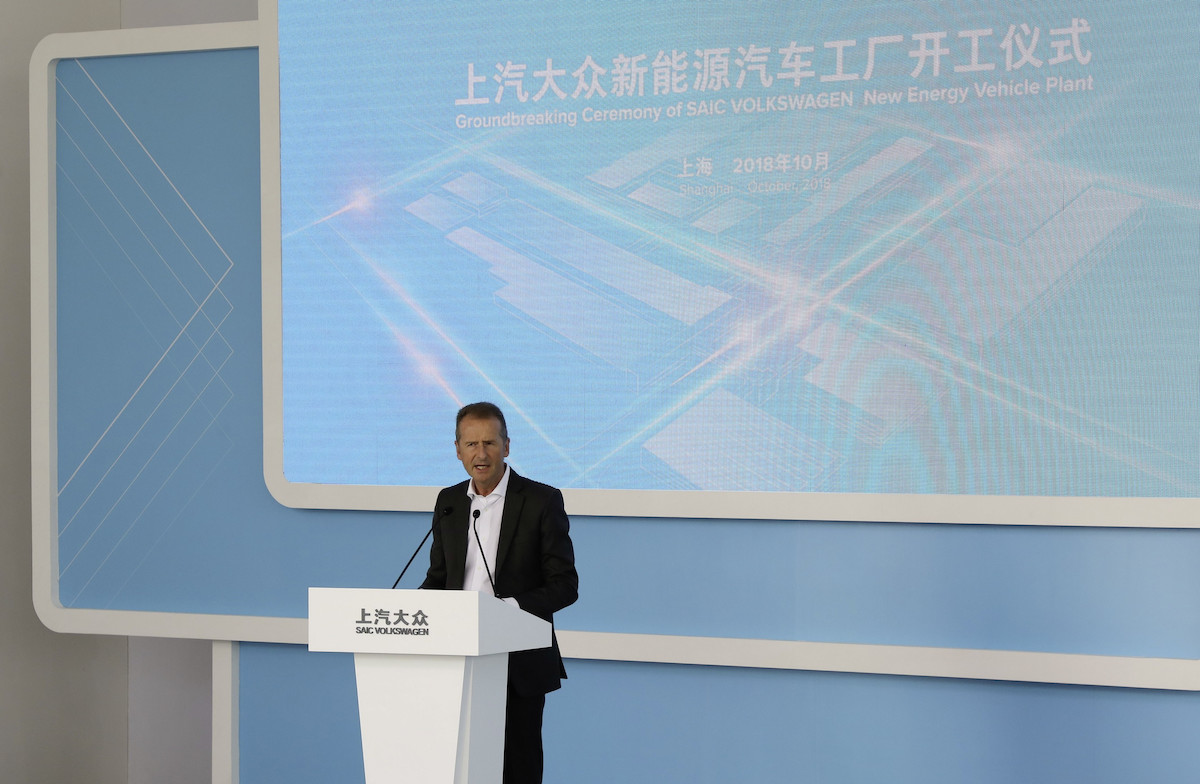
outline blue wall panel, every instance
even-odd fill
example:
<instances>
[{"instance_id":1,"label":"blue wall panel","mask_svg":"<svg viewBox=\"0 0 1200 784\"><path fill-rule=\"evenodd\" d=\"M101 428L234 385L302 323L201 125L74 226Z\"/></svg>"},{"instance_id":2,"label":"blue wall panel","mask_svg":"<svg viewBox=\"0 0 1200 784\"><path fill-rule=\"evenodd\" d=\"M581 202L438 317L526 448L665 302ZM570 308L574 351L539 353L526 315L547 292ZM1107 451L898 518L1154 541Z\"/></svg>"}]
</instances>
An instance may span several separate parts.
<instances>
[{"instance_id":1,"label":"blue wall panel","mask_svg":"<svg viewBox=\"0 0 1200 784\"><path fill-rule=\"evenodd\" d=\"M305 647L288 645L244 644L240 646L240 782L337 782L341 784L362 784L364 777L352 655L309 653Z\"/></svg>"},{"instance_id":2,"label":"blue wall panel","mask_svg":"<svg viewBox=\"0 0 1200 784\"><path fill-rule=\"evenodd\" d=\"M1130 781L1181 782L1194 780L1200 759L1189 729L1200 717L1200 700L1189 694L1030 684L645 664L581 662L572 667L571 691L549 697L547 741L551 749L547 780L585 784L619 781L658 782L812 782L920 784L1084 782L1117 784Z\"/></svg>"},{"instance_id":3,"label":"blue wall panel","mask_svg":"<svg viewBox=\"0 0 1200 784\"><path fill-rule=\"evenodd\" d=\"M564 689L548 696L546 719L546 781L584 784L692 782L696 784L826 782L845 784L1063 784L1127 784L1132 781L1178 784L1194 782L1200 767L1200 748L1194 742L1194 729L1200 722L1200 697L1190 693L1016 683L572 660ZM308 653L299 647L242 644L242 784L362 782L351 656ZM397 744L398 765L411 752Z\"/></svg>"}]
</instances>

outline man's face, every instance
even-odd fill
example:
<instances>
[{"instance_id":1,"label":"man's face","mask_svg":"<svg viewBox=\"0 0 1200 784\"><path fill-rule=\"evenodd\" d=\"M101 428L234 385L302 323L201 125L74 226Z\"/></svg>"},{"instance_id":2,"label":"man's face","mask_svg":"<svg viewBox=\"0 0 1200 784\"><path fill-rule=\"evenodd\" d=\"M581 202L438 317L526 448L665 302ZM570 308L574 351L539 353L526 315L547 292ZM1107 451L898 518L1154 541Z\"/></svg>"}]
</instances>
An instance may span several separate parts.
<instances>
[{"instance_id":1,"label":"man's face","mask_svg":"<svg viewBox=\"0 0 1200 784\"><path fill-rule=\"evenodd\" d=\"M492 418L480 418L466 417L459 423L456 443L456 453L468 474L473 479L476 492L486 496L496 487L503 475L505 458L509 455L509 441L502 438L499 420Z\"/></svg>"}]
</instances>

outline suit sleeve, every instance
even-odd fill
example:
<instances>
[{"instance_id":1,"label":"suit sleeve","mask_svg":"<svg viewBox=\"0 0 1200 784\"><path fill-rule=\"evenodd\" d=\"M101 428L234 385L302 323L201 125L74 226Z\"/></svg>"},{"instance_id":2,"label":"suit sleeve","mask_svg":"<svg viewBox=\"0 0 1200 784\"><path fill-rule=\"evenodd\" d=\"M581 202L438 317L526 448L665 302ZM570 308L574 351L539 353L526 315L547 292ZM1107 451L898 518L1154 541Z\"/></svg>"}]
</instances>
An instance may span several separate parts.
<instances>
[{"instance_id":1,"label":"suit sleeve","mask_svg":"<svg viewBox=\"0 0 1200 784\"><path fill-rule=\"evenodd\" d=\"M423 589L445 589L447 584L447 569L442 530L442 516L439 510L444 508L443 494L439 494L432 524L432 541L430 549L430 564L425 579L419 587Z\"/></svg>"},{"instance_id":2,"label":"suit sleeve","mask_svg":"<svg viewBox=\"0 0 1200 784\"><path fill-rule=\"evenodd\" d=\"M545 492L539 494L539 503L536 510L537 518L538 554L540 577L528 590L515 592L514 597L523 609L548 621L554 613L574 603L578 597L578 576L575 565L573 545L569 530L569 523L561 491L543 485Z\"/></svg>"}]
</instances>

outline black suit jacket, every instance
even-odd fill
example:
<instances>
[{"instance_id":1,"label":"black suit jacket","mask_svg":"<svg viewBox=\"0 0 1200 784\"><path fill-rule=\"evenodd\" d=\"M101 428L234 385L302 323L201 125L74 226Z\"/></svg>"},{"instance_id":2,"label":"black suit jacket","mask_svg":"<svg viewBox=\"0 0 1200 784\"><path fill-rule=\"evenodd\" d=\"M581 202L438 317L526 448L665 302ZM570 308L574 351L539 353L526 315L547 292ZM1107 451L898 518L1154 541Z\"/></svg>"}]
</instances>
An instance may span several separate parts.
<instances>
[{"instance_id":1,"label":"black suit jacket","mask_svg":"<svg viewBox=\"0 0 1200 784\"><path fill-rule=\"evenodd\" d=\"M503 510L495 564L491 565L497 593L500 597L514 597L524 610L553 623L553 613L573 603L578 597L578 580L568 522L561 492L555 488L523 478L509 467L510 475ZM421 589L462 589L467 548L474 541L470 532L468 480L441 491L435 507L429 569ZM509 657L509 685L516 693L528 696L547 693L560 687L560 679L566 676L557 642L552 633L552 647L511 653Z\"/></svg>"}]
</instances>

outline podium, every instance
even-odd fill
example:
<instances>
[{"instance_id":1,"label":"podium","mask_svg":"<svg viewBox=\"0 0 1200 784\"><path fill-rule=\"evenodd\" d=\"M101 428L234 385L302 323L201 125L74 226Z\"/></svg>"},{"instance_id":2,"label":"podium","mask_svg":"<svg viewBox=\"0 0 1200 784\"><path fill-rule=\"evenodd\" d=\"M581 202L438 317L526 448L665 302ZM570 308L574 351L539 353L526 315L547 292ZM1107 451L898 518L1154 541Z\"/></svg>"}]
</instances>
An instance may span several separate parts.
<instances>
[{"instance_id":1,"label":"podium","mask_svg":"<svg viewBox=\"0 0 1200 784\"><path fill-rule=\"evenodd\" d=\"M354 653L366 784L500 784L502 775L508 652L551 646L551 624L491 596L468 591L309 588L309 650Z\"/></svg>"}]
</instances>

